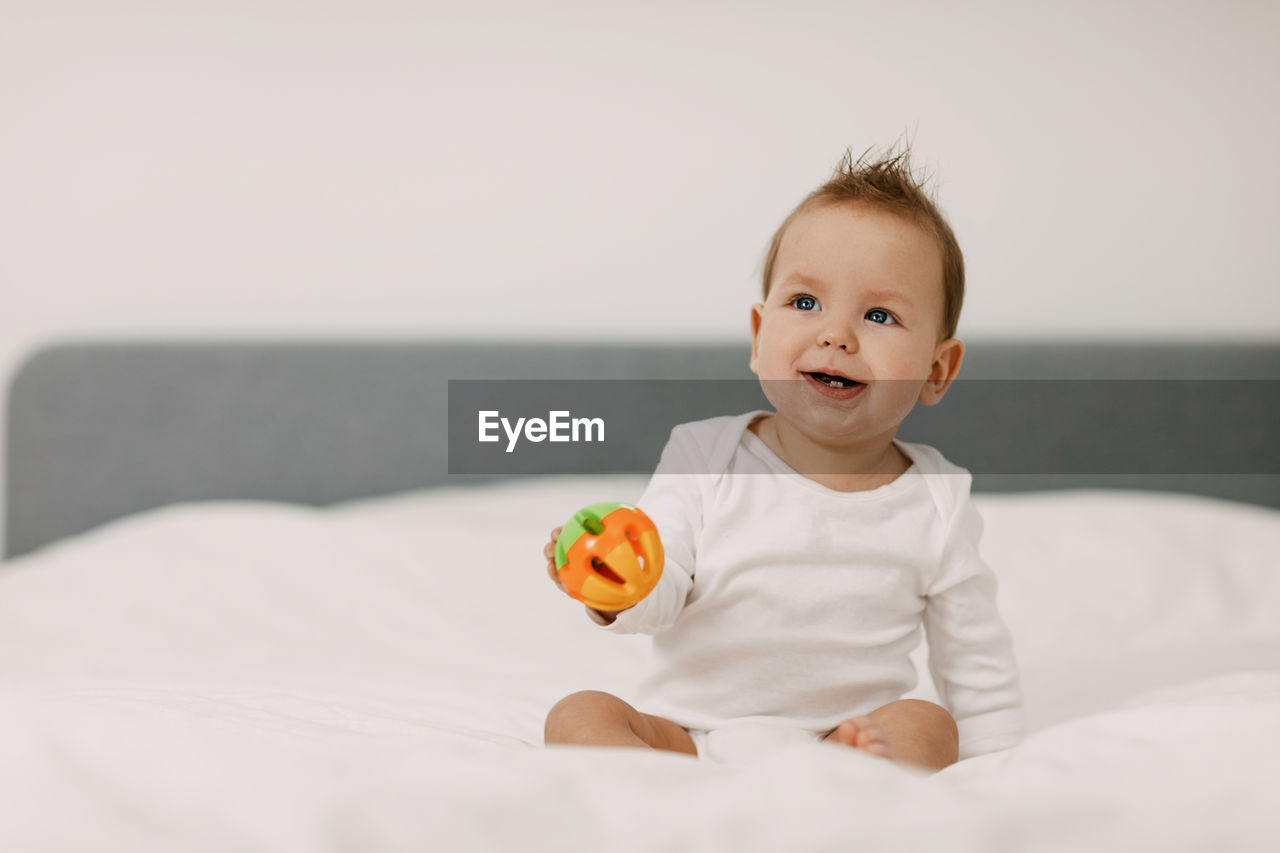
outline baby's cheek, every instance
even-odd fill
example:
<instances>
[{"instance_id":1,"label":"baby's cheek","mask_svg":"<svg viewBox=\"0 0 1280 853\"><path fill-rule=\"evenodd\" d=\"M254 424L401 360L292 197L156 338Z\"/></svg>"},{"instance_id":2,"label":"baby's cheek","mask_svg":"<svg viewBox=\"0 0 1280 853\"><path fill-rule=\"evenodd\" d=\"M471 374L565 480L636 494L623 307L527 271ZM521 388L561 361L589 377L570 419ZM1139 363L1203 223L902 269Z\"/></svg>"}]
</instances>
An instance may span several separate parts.
<instances>
[{"instance_id":1,"label":"baby's cheek","mask_svg":"<svg viewBox=\"0 0 1280 853\"><path fill-rule=\"evenodd\" d=\"M766 379L762 378L760 384L765 396L776 411L785 412L797 404L795 392L797 383L791 381Z\"/></svg>"},{"instance_id":2,"label":"baby's cheek","mask_svg":"<svg viewBox=\"0 0 1280 853\"><path fill-rule=\"evenodd\" d=\"M924 383L920 380L881 380L875 389L880 403L887 411L899 413L904 417L918 400L919 395Z\"/></svg>"}]
</instances>

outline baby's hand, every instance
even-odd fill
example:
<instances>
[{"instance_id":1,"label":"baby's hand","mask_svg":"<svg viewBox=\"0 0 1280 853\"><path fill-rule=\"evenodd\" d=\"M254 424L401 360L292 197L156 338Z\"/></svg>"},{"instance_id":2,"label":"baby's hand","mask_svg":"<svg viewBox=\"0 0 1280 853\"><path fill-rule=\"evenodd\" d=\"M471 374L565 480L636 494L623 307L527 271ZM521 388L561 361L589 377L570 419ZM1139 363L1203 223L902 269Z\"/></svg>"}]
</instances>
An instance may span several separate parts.
<instances>
[{"instance_id":1,"label":"baby's hand","mask_svg":"<svg viewBox=\"0 0 1280 853\"><path fill-rule=\"evenodd\" d=\"M567 595L568 591L560 579L555 563L554 555L557 540L563 529L562 525L553 529L550 535L550 540L544 547L543 552L548 561L547 570L549 576L559 589ZM602 611L587 607L588 613L593 620L600 624L608 624L612 623L620 611Z\"/></svg>"}]
</instances>

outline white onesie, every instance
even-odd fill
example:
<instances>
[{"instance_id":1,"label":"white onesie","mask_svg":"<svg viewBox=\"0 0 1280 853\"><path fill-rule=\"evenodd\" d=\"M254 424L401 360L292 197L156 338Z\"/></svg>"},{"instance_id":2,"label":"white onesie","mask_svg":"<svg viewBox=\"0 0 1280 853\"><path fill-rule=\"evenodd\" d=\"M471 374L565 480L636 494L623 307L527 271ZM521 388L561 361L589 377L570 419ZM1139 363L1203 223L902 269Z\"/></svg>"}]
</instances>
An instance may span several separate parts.
<instances>
[{"instance_id":1,"label":"white onesie","mask_svg":"<svg viewBox=\"0 0 1280 853\"><path fill-rule=\"evenodd\" d=\"M701 751L709 732L786 730L784 740L815 739L846 719L900 698L918 684L910 655L925 631L929 646L929 666L940 699L958 722L960 759L1013 746L1024 732L1021 694L1011 637L996 609L996 578L978 553L982 522L969 496L971 476L927 445L894 442L914 464L893 482L870 491L838 492L798 474L746 427L767 412L757 411L676 425L638 506L655 521L665 550L664 575L650 595L602 630L653 634L654 669L639 686L638 709L668 718L692 732Z\"/></svg>"}]
</instances>

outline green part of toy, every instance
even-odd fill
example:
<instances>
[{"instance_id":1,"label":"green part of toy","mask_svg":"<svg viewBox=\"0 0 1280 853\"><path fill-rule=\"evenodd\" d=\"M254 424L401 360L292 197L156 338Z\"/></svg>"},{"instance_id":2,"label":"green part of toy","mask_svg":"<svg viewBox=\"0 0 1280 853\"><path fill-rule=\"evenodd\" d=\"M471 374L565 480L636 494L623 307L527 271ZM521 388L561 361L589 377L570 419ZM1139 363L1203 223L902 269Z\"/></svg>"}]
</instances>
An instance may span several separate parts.
<instances>
[{"instance_id":1,"label":"green part of toy","mask_svg":"<svg viewBox=\"0 0 1280 853\"><path fill-rule=\"evenodd\" d=\"M620 508L634 509L634 505L618 502L598 502L585 507L574 514L570 520L566 522L556 543L555 552L555 564L558 571L567 563L567 552L579 537L587 533L598 534L605 530L601 519Z\"/></svg>"}]
</instances>

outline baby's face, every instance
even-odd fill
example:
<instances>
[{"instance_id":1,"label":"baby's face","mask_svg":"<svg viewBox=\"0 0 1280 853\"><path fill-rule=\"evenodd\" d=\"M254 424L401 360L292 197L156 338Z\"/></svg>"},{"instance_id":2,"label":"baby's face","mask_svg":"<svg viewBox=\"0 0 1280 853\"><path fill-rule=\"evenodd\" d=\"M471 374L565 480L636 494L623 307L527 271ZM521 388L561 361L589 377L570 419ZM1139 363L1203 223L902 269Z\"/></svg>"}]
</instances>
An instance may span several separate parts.
<instances>
[{"instance_id":1,"label":"baby's face","mask_svg":"<svg viewBox=\"0 0 1280 853\"><path fill-rule=\"evenodd\" d=\"M816 207L798 215L784 233L775 262L773 282L766 302L752 307L752 368L779 414L816 439L859 441L892 434L917 401L931 404L940 399L959 366L964 344L955 339L940 340L944 309L942 257L937 241L920 224L864 205L840 204ZM814 371L839 374L862 385L832 388L810 375Z\"/></svg>"}]
</instances>

